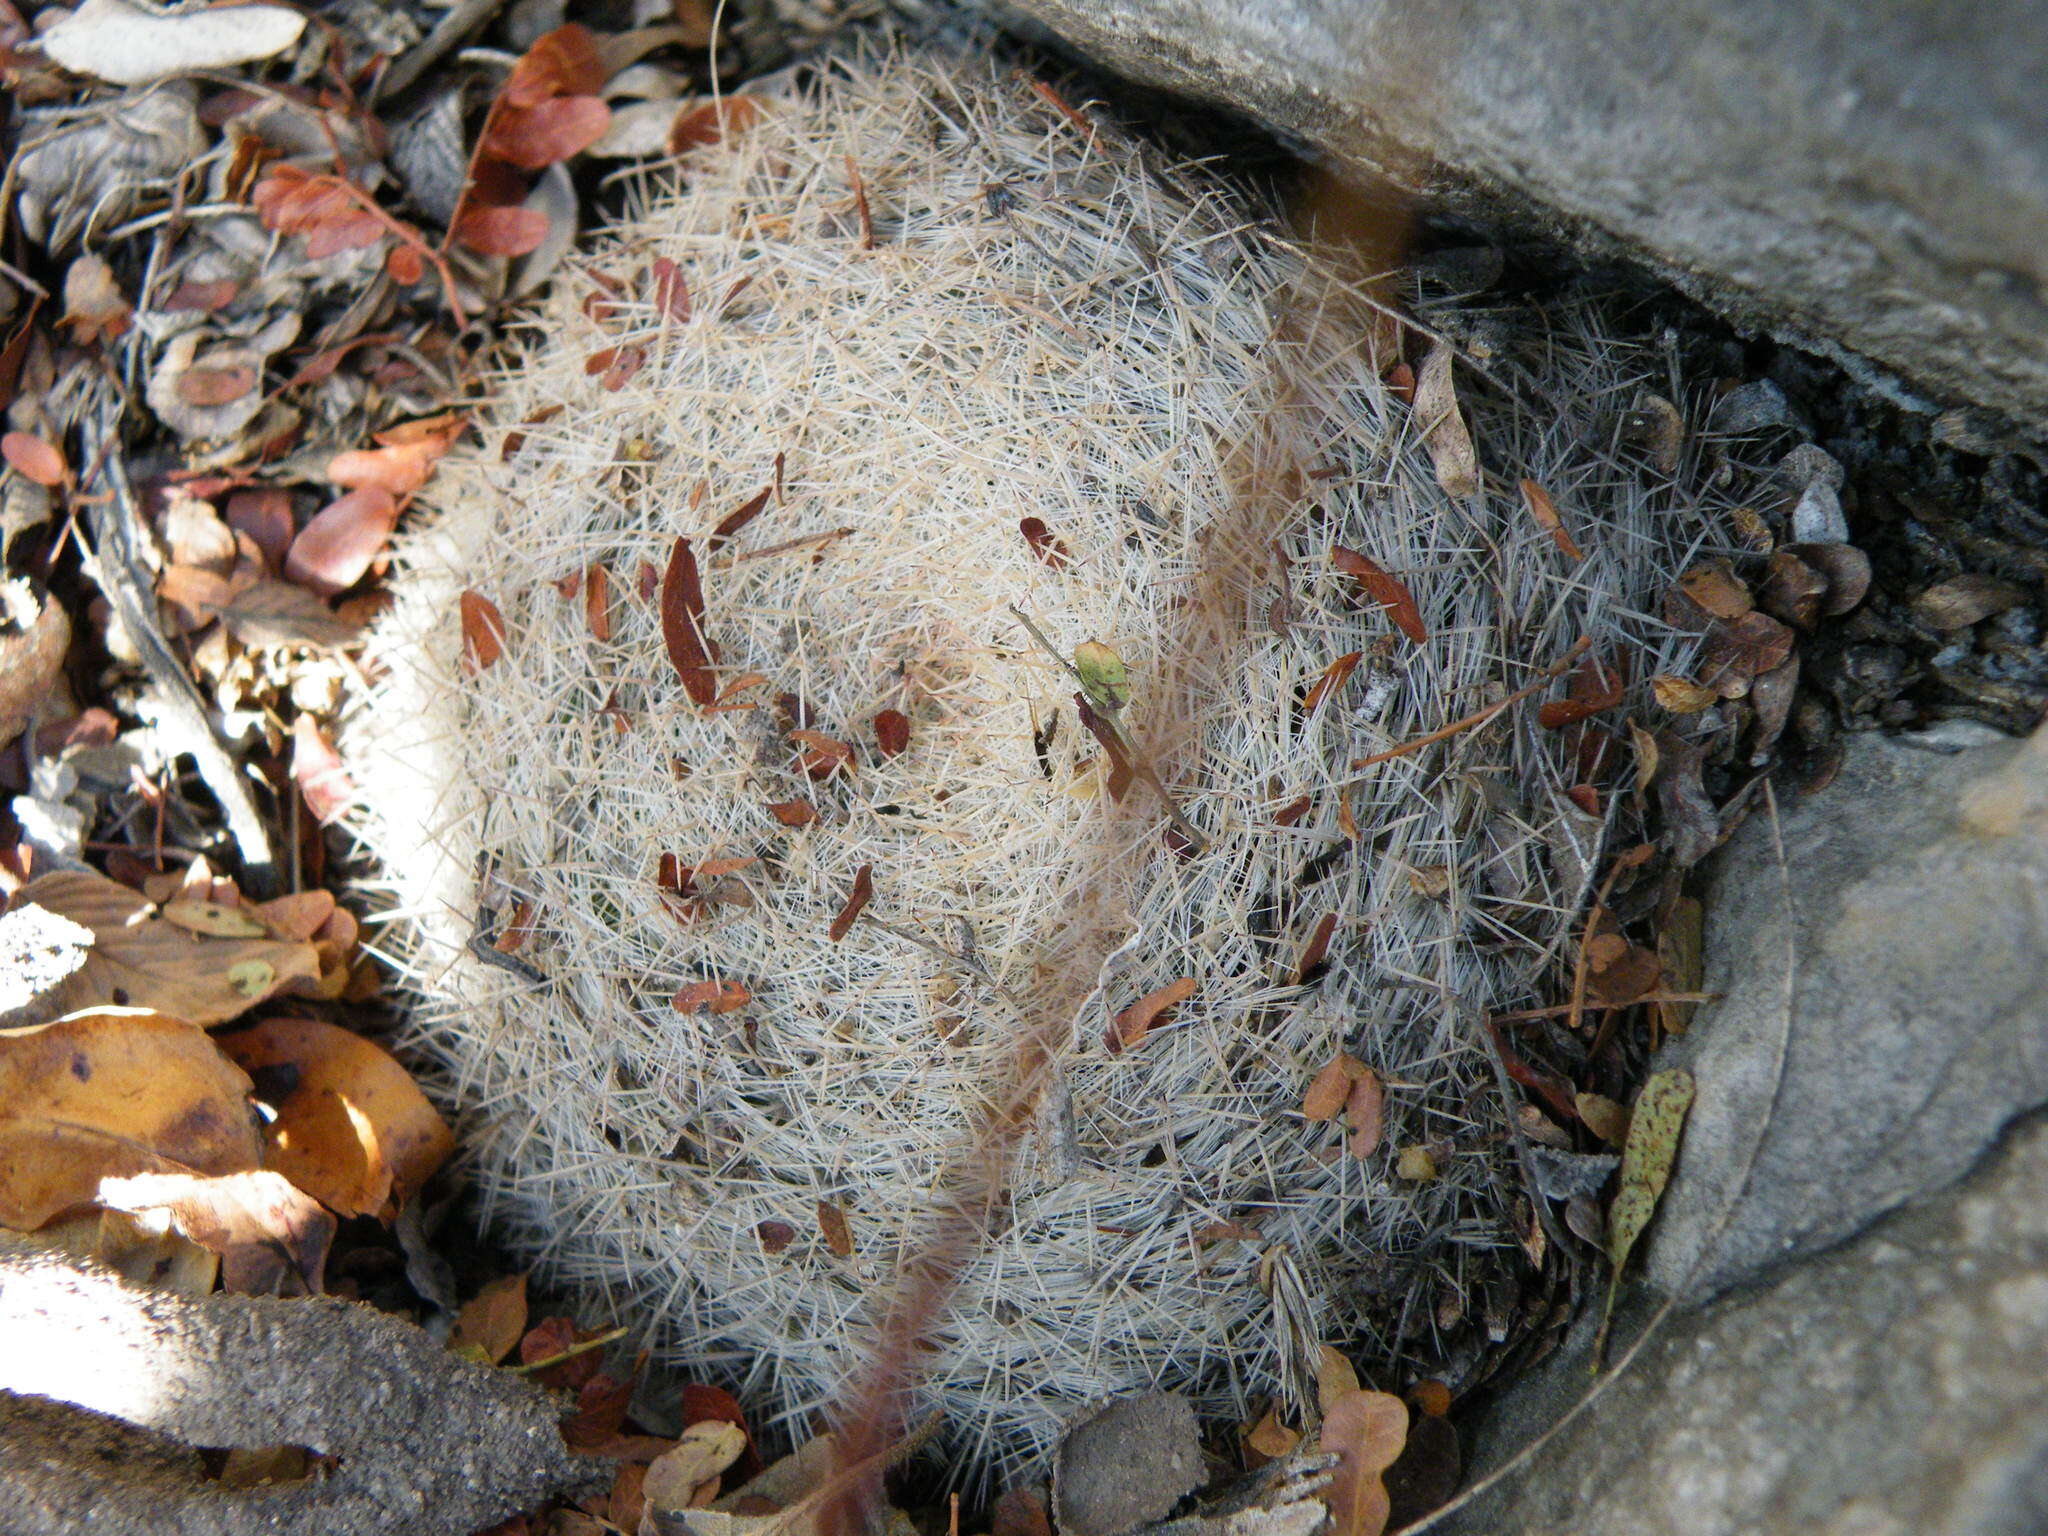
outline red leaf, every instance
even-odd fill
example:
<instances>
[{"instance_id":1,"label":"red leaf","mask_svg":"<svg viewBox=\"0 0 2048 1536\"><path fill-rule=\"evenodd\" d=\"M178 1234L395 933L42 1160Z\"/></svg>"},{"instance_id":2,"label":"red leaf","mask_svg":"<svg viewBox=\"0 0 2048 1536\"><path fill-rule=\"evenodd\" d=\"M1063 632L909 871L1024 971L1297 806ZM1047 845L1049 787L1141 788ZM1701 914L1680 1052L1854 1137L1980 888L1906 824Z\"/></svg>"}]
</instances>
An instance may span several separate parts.
<instances>
[{"instance_id":1,"label":"red leaf","mask_svg":"<svg viewBox=\"0 0 2048 1536\"><path fill-rule=\"evenodd\" d=\"M1101 746L1111 765L1106 781L1106 787L1112 801L1120 802L1135 778L1135 768L1116 731L1096 713L1083 694L1076 693L1073 697L1079 720Z\"/></svg>"},{"instance_id":2,"label":"red leaf","mask_svg":"<svg viewBox=\"0 0 2048 1536\"><path fill-rule=\"evenodd\" d=\"M815 730L799 728L791 731L790 736L801 746L800 763L809 777L818 781L828 779L836 773L851 773L854 752L847 744Z\"/></svg>"},{"instance_id":3,"label":"red leaf","mask_svg":"<svg viewBox=\"0 0 2048 1536\"><path fill-rule=\"evenodd\" d=\"M1051 532L1043 520L1033 516L1020 519L1020 530L1035 555L1050 568L1057 570L1067 568L1072 563L1064 542Z\"/></svg>"},{"instance_id":4,"label":"red leaf","mask_svg":"<svg viewBox=\"0 0 2048 1536\"><path fill-rule=\"evenodd\" d=\"M500 93L504 104L521 108L535 107L552 97L592 95L605 85L605 71L594 36L583 26L571 22L539 37L513 66Z\"/></svg>"},{"instance_id":5,"label":"red leaf","mask_svg":"<svg viewBox=\"0 0 2048 1536\"><path fill-rule=\"evenodd\" d=\"M1120 1053L1141 1043L1155 1023L1174 1008L1190 999L1196 991L1197 983L1194 977L1182 977L1155 990L1117 1014L1104 1040L1111 1053Z\"/></svg>"},{"instance_id":6,"label":"red leaf","mask_svg":"<svg viewBox=\"0 0 2048 1536\"><path fill-rule=\"evenodd\" d=\"M1327 667L1304 701L1304 708L1311 713L1327 698L1340 691L1363 657L1361 651L1355 651L1339 657Z\"/></svg>"},{"instance_id":7,"label":"red leaf","mask_svg":"<svg viewBox=\"0 0 2048 1536\"><path fill-rule=\"evenodd\" d=\"M407 244L395 244L385 257L385 269L393 280L403 286L409 286L421 281L425 270L425 264L420 248Z\"/></svg>"},{"instance_id":8,"label":"red leaf","mask_svg":"<svg viewBox=\"0 0 2048 1536\"><path fill-rule=\"evenodd\" d=\"M25 432L11 431L0 437L0 453L9 465L26 478L40 485L53 488L63 484L69 472L65 457L59 449L40 437Z\"/></svg>"},{"instance_id":9,"label":"red leaf","mask_svg":"<svg viewBox=\"0 0 2048 1536\"><path fill-rule=\"evenodd\" d=\"M671 258L659 257L652 264L654 305L659 312L678 323L686 322L690 318L691 310L690 296L681 271Z\"/></svg>"},{"instance_id":10,"label":"red leaf","mask_svg":"<svg viewBox=\"0 0 2048 1536\"><path fill-rule=\"evenodd\" d=\"M1297 985L1306 982L1326 960L1337 919L1336 913L1326 913L1319 921L1302 953L1295 978Z\"/></svg>"},{"instance_id":11,"label":"red leaf","mask_svg":"<svg viewBox=\"0 0 2048 1536\"><path fill-rule=\"evenodd\" d=\"M685 1014L704 1010L716 1016L736 1011L751 1001L753 993L741 983L701 980L684 987L676 993L673 1004L677 1011Z\"/></svg>"},{"instance_id":12,"label":"red leaf","mask_svg":"<svg viewBox=\"0 0 2048 1536\"><path fill-rule=\"evenodd\" d=\"M1283 827L1292 827L1310 809L1312 802L1309 795L1301 795L1276 812L1274 818L1275 825Z\"/></svg>"},{"instance_id":13,"label":"red leaf","mask_svg":"<svg viewBox=\"0 0 2048 1536\"><path fill-rule=\"evenodd\" d=\"M907 716L895 709L886 709L877 714L874 720L874 728L878 746L883 756L892 758L899 755L907 749L910 736L910 722Z\"/></svg>"},{"instance_id":14,"label":"red leaf","mask_svg":"<svg viewBox=\"0 0 2048 1536\"><path fill-rule=\"evenodd\" d=\"M526 171L537 171L574 157L602 137L611 122L610 108L595 95L560 95L526 107L502 101L491 117L480 152Z\"/></svg>"},{"instance_id":15,"label":"red leaf","mask_svg":"<svg viewBox=\"0 0 2048 1536\"><path fill-rule=\"evenodd\" d=\"M1370 598L1385 608L1391 621L1413 642L1420 644L1428 640L1428 633L1413 595L1404 584L1362 553L1340 546L1333 546L1331 558L1338 569L1353 578Z\"/></svg>"},{"instance_id":16,"label":"red leaf","mask_svg":"<svg viewBox=\"0 0 2048 1536\"><path fill-rule=\"evenodd\" d=\"M608 392L615 392L620 389L636 375L644 365L646 358L645 350L634 346L618 348L610 360L599 385Z\"/></svg>"},{"instance_id":17,"label":"red leaf","mask_svg":"<svg viewBox=\"0 0 2048 1536\"><path fill-rule=\"evenodd\" d=\"M388 491L378 486L367 486L348 492L315 515L294 539L285 559L284 573L287 578L323 596L332 596L355 584L384 549L398 516L398 503Z\"/></svg>"},{"instance_id":18,"label":"red leaf","mask_svg":"<svg viewBox=\"0 0 2048 1536\"><path fill-rule=\"evenodd\" d=\"M503 652L506 632L504 621L497 607L488 599L473 591L463 591L458 600L465 663L471 672L480 672L493 664Z\"/></svg>"},{"instance_id":19,"label":"red leaf","mask_svg":"<svg viewBox=\"0 0 2048 1536\"><path fill-rule=\"evenodd\" d=\"M774 1220L764 1220L756 1225L757 1237L764 1253L770 1256L777 1255L785 1251L798 1235L796 1230L790 1223Z\"/></svg>"},{"instance_id":20,"label":"red leaf","mask_svg":"<svg viewBox=\"0 0 2048 1536\"><path fill-rule=\"evenodd\" d=\"M667 145L670 155L679 157L694 149L716 144L729 134L742 132L760 117L763 110L758 99L752 95L736 94L700 102L681 109L671 123Z\"/></svg>"},{"instance_id":21,"label":"red leaf","mask_svg":"<svg viewBox=\"0 0 2048 1536\"><path fill-rule=\"evenodd\" d=\"M1624 682L1619 672L1589 654L1574 670L1568 685L1566 699L1547 701L1539 708L1537 718L1541 728L1556 730L1589 718L1621 703L1624 696Z\"/></svg>"},{"instance_id":22,"label":"red leaf","mask_svg":"<svg viewBox=\"0 0 2048 1536\"><path fill-rule=\"evenodd\" d=\"M307 806L317 821L324 825L333 821L355 798L355 788L338 754L310 716L301 714L294 722L291 774Z\"/></svg>"},{"instance_id":23,"label":"red leaf","mask_svg":"<svg viewBox=\"0 0 2048 1536\"><path fill-rule=\"evenodd\" d=\"M472 251L484 256L513 257L528 254L545 240L550 226L546 214L537 209L515 206L474 205L466 208L457 220L452 234L454 239Z\"/></svg>"},{"instance_id":24,"label":"red leaf","mask_svg":"<svg viewBox=\"0 0 2048 1536\"><path fill-rule=\"evenodd\" d=\"M872 871L872 863L862 865L856 874L847 900L833 920L828 931L830 942L838 943L846 936L872 897L874 889Z\"/></svg>"},{"instance_id":25,"label":"red leaf","mask_svg":"<svg viewBox=\"0 0 2048 1536\"><path fill-rule=\"evenodd\" d=\"M585 572L584 595L586 625L593 638L602 643L610 642L611 636L609 581L607 568L599 563L592 563Z\"/></svg>"},{"instance_id":26,"label":"red leaf","mask_svg":"<svg viewBox=\"0 0 2048 1536\"><path fill-rule=\"evenodd\" d=\"M818 813L809 802L801 799L793 799L788 801L768 803L767 808L780 824L794 828L810 825L818 820Z\"/></svg>"},{"instance_id":27,"label":"red leaf","mask_svg":"<svg viewBox=\"0 0 2048 1536\"><path fill-rule=\"evenodd\" d=\"M717 657L705 640L702 631L705 609L697 564L687 537L677 536L660 591L660 621L667 653L690 699L701 708L715 703L717 689L711 668Z\"/></svg>"},{"instance_id":28,"label":"red leaf","mask_svg":"<svg viewBox=\"0 0 2048 1536\"><path fill-rule=\"evenodd\" d=\"M329 461L326 477L334 483L349 489L378 488L398 501L410 497L422 486L453 440L453 432L446 437L370 449L344 450Z\"/></svg>"},{"instance_id":29,"label":"red leaf","mask_svg":"<svg viewBox=\"0 0 2048 1536\"><path fill-rule=\"evenodd\" d=\"M707 548L716 549L748 525L765 507L774 489L773 485L764 488L719 522L707 542Z\"/></svg>"},{"instance_id":30,"label":"red leaf","mask_svg":"<svg viewBox=\"0 0 2048 1536\"><path fill-rule=\"evenodd\" d=\"M314 259L371 245L393 231L394 220L389 222L364 202L366 195L350 181L330 173L314 173L285 162L273 166L251 192L251 201L265 226L279 234L304 236L307 256Z\"/></svg>"},{"instance_id":31,"label":"red leaf","mask_svg":"<svg viewBox=\"0 0 2048 1536\"><path fill-rule=\"evenodd\" d=\"M1499 1025L1489 1019L1487 1027L1504 1069L1513 1081L1540 1094L1567 1124L1578 1120L1576 1094L1571 1084L1556 1072L1533 1065L1512 1049Z\"/></svg>"}]
</instances>

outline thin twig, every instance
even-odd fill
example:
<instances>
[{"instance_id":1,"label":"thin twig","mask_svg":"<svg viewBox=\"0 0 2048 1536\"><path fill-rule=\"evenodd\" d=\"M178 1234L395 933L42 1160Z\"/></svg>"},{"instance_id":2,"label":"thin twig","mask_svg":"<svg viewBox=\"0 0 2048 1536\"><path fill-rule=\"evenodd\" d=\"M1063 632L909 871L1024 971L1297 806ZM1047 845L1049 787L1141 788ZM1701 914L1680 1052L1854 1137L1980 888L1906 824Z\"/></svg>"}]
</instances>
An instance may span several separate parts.
<instances>
[{"instance_id":1,"label":"thin twig","mask_svg":"<svg viewBox=\"0 0 2048 1536\"><path fill-rule=\"evenodd\" d=\"M153 594L140 565L137 545L141 520L118 441L118 421L101 420L85 428L99 483L113 492L90 506L93 569L162 704L166 724L179 733L201 776L220 805L242 860L241 883L246 893L264 900L278 893L278 874L270 835L234 759L215 736L200 692L170 649L155 620Z\"/></svg>"},{"instance_id":2,"label":"thin twig","mask_svg":"<svg viewBox=\"0 0 2048 1536\"><path fill-rule=\"evenodd\" d=\"M1410 754L1465 730L1484 724L1516 703L1536 692L1562 674L1590 648L1591 637L1581 637L1564 655L1530 683L1497 702L1438 729L1382 752L1353 760L1352 769L1361 769Z\"/></svg>"}]
</instances>

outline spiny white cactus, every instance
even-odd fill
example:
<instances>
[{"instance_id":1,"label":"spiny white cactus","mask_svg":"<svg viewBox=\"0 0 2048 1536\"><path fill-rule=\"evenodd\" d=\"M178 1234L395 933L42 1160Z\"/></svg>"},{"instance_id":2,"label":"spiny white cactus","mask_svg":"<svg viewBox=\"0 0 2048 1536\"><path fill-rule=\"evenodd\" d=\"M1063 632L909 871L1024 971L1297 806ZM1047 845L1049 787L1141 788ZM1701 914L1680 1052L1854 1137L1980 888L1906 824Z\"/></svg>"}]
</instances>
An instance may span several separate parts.
<instances>
[{"instance_id":1,"label":"spiny white cactus","mask_svg":"<svg viewBox=\"0 0 2048 1536\"><path fill-rule=\"evenodd\" d=\"M1587 635L1608 653L1671 643L1644 608L1704 534L1706 515L1559 416L1620 409L1634 383L1617 348L1577 312L1512 360L1541 403L1476 411L1486 485L1459 499L1439 488L1415 413L1381 381L1373 312L1215 175L1065 114L1004 65L882 46L761 88L762 109L655 192L555 292L500 377L483 449L442 469L432 520L403 546L377 686L350 734L365 837L396 908L384 942L413 992L412 1043L445 1066L492 1218L559 1285L634 1322L673 1366L727 1379L766 1424L809 1416L864 1358L876 1305L918 1246L939 1187L1026 1031L1056 1040L1059 1100L937 1326L926 1387L966 1465L1029 1455L1078 1401L1137 1384L1182 1387L1209 1408L1243 1413L1283 1375L1261 1257L1284 1248L1319 1314L1289 1325L1346 1337L1387 1318L1362 1275L1426 1298L1459 1284L1471 1256L1508 1247L1508 1159L1476 1021L1541 995L1599 832L1566 798L1567 743L1516 708L1411 756L1351 764L1495 703ZM1076 717L1074 682L1013 616L1014 606L1063 653L1093 638L1128 664L1126 725L1208 847L1176 850L1161 797L1140 784L1113 801L1103 751ZM719 703L686 697L642 572L665 570L682 534L698 562ZM1342 1051L1384 1080L1388 1137L1364 1157L1300 1112L1305 1088ZM1408 639L1330 563L1333 545L1361 551L1412 591L1427 638ZM526 979L466 948L483 901L532 909ZM457 599L468 591L503 613L504 653L480 671L464 665ZM1114 1014L1181 977L1194 992L1122 1054L1104 1043ZM1542 481L1568 513L1586 558L1569 561L1516 497L1517 475ZM851 771L811 777L795 726L853 746ZM745 988L745 1005L723 1014L673 1001L701 981ZM1398 1179L1397 1145L1436 1143L1437 1178ZM838 943L827 932L865 868L873 903ZM609 638L594 636L585 609L594 566L607 573ZM1311 710L1303 695L1348 652L1362 663ZM1328 972L1303 984L1303 953L1329 921ZM662 858L704 872L686 897L661 888ZM876 716L908 717L907 750L879 750ZM723 542L716 525L765 489L759 515ZM816 821L786 826L769 807L802 801Z\"/></svg>"}]
</instances>

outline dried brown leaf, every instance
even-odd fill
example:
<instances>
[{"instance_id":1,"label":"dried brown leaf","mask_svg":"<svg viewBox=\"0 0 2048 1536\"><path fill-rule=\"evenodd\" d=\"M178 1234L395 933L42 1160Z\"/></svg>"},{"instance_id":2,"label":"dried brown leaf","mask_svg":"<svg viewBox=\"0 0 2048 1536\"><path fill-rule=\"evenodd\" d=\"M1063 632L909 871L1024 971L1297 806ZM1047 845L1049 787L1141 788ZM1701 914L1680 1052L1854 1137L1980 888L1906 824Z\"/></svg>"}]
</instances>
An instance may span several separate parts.
<instances>
[{"instance_id":1,"label":"dried brown leaf","mask_svg":"<svg viewBox=\"0 0 2048 1536\"><path fill-rule=\"evenodd\" d=\"M1336 568L1353 579L1371 600L1381 605L1397 628L1411 641L1420 644L1428 640L1428 632L1415 599L1407 586L1362 553L1342 546L1332 546L1331 559Z\"/></svg>"},{"instance_id":2,"label":"dried brown leaf","mask_svg":"<svg viewBox=\"0 0 2048 1536\"><path fill-rule=\"evenodd\" d=\"M477 592L467 590L459 595L458 604L465 667L472 672L479 672L491 666L504 652L507 631L504 620L494 603Z\"/></svg>"},{"instance_id":3,"label":"dried brown leaf","mask_svg":"<svg viewBox=\"0 0 2048 1536\"><path fill-rule=\"evenodd\" d=\"M1117 1014L1105 1040L1113 1054L1133 1048L1142 1043L1153 1027L1172 1010L1192 998L1198 986L1194 977L1182 977L1155 989Z\"/></svg>"},{"instance_id":4,"label":"dried brown leaf","mask_svg":"<svg viewBox=\"0 0 2048 1536\"><path fill-rule=\"evenodd\" d=\"M661 583L659 617L667 653L690 699L701 708L713 705L718 689L711 669L718 656L703 634L705 607L697 563L687 537L677 536Z\"/></svg>"},{"instance_id":5,"label":"dried brown leaf","mask_svg":"<svg viewBox=\"0 0 2048 1536\"><path fill-rule=\"evenodd\" d=\"M855 1248L847 1216L840 1206L832 1202L818 1201L815 1208L820 1229L829 1251L841 1259L850 1257Z\"/></svg>"},{"instance_id":6,"label":"dried brown leaf","mask_svg":"<svg viewBox=\"0 0 2048 1536\"><path fill-rule=\"evenodd\" d=\"M524 1275L494 1279L462 1306L455 1319L448 1342L450 1349L494 1366L512 1353L526 1329L528 1314L527 1283Z\"/></svg>"},{"instance_id":7,"label":"dried brown leaf","mask_svg":"<svg viewBox=\"0 0 2048 1536\"><path fill-rule=\"evenodd\" d=\"M1035 516L1028 516L1020 519L1019 528L1033 554L1044 564L1053 570L1063 570L1072 564L1065 542L1054 534L1043 520Z\"/></svg>"},{"instance_id":8,"label":"dried brown leaf","mask_svg":"<svg viewBox=\"0 0 2048 1536\"><path fill-rule=\"evenodd\" d=\"M1320 1451L1340 1457L1324 1496L1332 1515L1329 1536L1382 1536L1391 1507L1383 1475L1399 1456L1406 1443L1409 1413L1405 1403L1388 1393L1359 1391L1343 1395L1327 1407L1319 1439Z\"/></svg>"},{"instance_id":9,"label":"dried brown leaf","mask_svg":"<svg viewBox=\"0 0 2048 1536\"><path fill-rule=\"evenodd\" d=\"M1340 691L1362 659L1363 651L1354 651L1341 656L1329 664L1311 689L1304 702L1305 709L1312 712L1327 698Z\"/></svg>"},{"instance_id":10,"label":"dried brown leaf","mask_svg":"<svg viewBox=\"0 0 2048 1536\"><path fill-rule=\"evenodd\" d=\"M63 484L70 473L65 458L59 449L42 438L26 432L10 431L0 436L0 457L4 457L6 463L29 480L46 487L55 488Z\"/></svg>"},{"instance_id":11,"label":"dried brown leaf","mask_svg":"<svg viewBox=\"0 0 2048 1536\"><path fill-rule=\"evenodd\" d=\"M107 1006L149 1008L199 1027L225 1022L266 998L320 974L313 945L261 939L217 939L195 935L163 919L145 897L123 885L88 872L60 871L38 877L17 893L14 905L35 904L92 930L96 940L83 965L57 985L37 1005L50 1016Z\"/></svg>"},{"instance_id":12,"label":"dried brown leaf","mask_svg":"<svg viewBox=\"0 0 2048 1536\"><path fill-rule=\"evenodd\" d=\"M678 1012L687 1014L702 1010L714 1015L722 1015L738 1010L752 1001L753 993L741 983L705 979L688 984L675 994L673 1005Z\"/></svg>"},{"instance_id":13,"label":"dried brown leaf","mask_svg":"<svg viewBox=\"0 0 2048 1536\"><path fill-rule=\"evenodd\" d=\"M102 1179L96 1196L102 1205L129 1213L159 1212L184 1236L220 1256L224 1288L232 1293L273 1295L318 1294L324 1289L324 1267L337 1227L334 1216L276 1171L252 1170L214 1175L156 1172Z\"/></svg>"},{"instance_id":14,"label":"dried brown leaf","mask_svg":"<svg viewBox=\"0 0 2048 1536\"><path fill-rule=\"evenodd\" d=\"M910 738L910 720L902 712L894 709L885 709L877 714L873 722L878 748L884 757L894 758L907 750Z\"/></svg>"},{"instance_id":15,"label":"dried brown leaf","mask_svg":"<svg viewBox=\"0 0 2048 1536\"><path fill-rule=\"evenodd\" d=\"M314 516L293 540L285 560L284 576L322 596L332 596L354 585L368 570L373 561L384 552L398 516L399 505L388 491L378 486L367 486L344 494Z\"/></svg>"}]
</instances>

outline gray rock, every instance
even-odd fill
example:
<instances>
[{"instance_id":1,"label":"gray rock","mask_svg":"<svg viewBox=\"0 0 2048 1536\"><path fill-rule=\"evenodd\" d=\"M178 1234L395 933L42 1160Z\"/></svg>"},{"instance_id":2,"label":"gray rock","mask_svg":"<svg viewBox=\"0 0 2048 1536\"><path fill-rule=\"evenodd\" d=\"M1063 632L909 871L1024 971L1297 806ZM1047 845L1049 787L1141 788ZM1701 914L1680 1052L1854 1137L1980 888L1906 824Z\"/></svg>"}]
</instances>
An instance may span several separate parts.
<instances>
[{"instance_id":1,"label":"gray rock","mask_svg":"<svg viewBox=\"0 0 2048 1536\"><path fill-rule=\"evenodd\" d=\"M1771 1285L1668 1320L1615 1383L1500 1482L1426 1530L1434 1536L2035 1536L2048 1528L2048 1208L2048 1120L2030 1119L1965 1185L1897 1212L1848 1246L1802 1264ZM1583 1337L1511 1393L1479 1431L1475 1471L1481 1474L1562 1420L1591 1382ZM1641 1299L1617 1329L1613 1357L1636 1335Z\"/></svg>"},{"instance_id":2,"label":"gray rock","mask_svg":"<svg viewBox=\"0 0 2048 1536\"><path fill-rule=\"evenodd\" d=\"M1806 799L1781 804L1783 874L1768 814L1756 814L1721 854L1707 899L1706 988L1724 997L1700 1010L1689 1034L1668 1047L1658 1066L1690 1066L1699 1084L1674 1177L1654 1226L1645 1271L1660 1286L1700 1300L1752 1279L1776 1263L1839 1243L1900 1203L1959 1178L2013 1117L2048 1100L2048 731L2023 742L2007 741L1944 755L1871 736L1854 738L1837 779Z\"/></svg>"},{"instance_id":3,"label":"gray rock","mask_svg":"<svg viewBox=\"0 0 2048 1536\"><path fill-rule=\"evenodd\" d=\"M1774 381L1759 379L1741 384L1717 401L1712 410L1711 425L1715 431L1738 436L1779 428L1798 430L1802 426L1783 391Z\"/></svg>"},{"instance_id":4,"label":"gray rock","mask_svg":"<svg viewBox=\"0 0 2048 1536\"><path fill-rule=\"evenodd\" d=\"M1032 19L1124 75L1234 106L1340 160L1479 211L1516 211L1601 252L1646 257L1664 276L1739 319L1826 350L1871 358L1934 394L2029 417L2048 399L2048 14L2033 0L1954 6L1923 0L1760 0L1743 5L1683 0L1648 7L1630 0L1253 0L984 0L993 8Z\"/></svg>"},{"instance_id":5,"label":"gray rock","mask_svg":"<svg viewBox=\"0 0 2048 1536\"><path fill-rule=\"evenodd\" d=\"M1163 1518L1206 1477L1197 1421L1191 1402L1181 1394L1153 1392L1115 1399L1080 1419L1063 1438L1054 1464L1053 1513L1060 1536L1117 1536Z\"/></svg>"},{"instance_id":6,"label":"gray rock","mask_svg":"<svg viewBox=\"0 0 2048 1536\"><path fill-rule=\"evenodd\" d=\"M1837 490L1824 480L1816 479L1807 485L1795 505L1790 519L1793 542L1801 544L1841 544L1849 542L1850 532Z\"/></svg>"}]
</instances>

